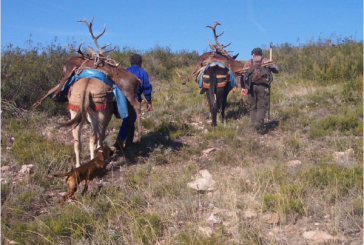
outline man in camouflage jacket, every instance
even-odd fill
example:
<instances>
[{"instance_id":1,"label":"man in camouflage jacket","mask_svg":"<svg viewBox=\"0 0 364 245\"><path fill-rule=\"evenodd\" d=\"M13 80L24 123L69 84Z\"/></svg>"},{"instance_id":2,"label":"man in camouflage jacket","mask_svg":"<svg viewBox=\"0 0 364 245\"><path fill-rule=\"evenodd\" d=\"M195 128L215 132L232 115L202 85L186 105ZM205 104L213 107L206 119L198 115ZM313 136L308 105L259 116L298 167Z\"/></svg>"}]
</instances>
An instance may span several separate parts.
<instances>
[{"instance_id":1,"label":"man in camouflage jacket","mask_svg":"<svg viewBox=\"0 0 364 245\"><path fill-rule=\"evenodd\" d=\"M270 97L270 84L272 80L271 72L278 73L279 71L278 67L273 63L265 67L268 71L270 78L267 82L256 83L252 82L251 77L252 72L254 67L258 66L265 63L270 60L262 57L262 48L254 48L251 53L253 57L252 59L247 61L244 67L251 67L241 78L241 85L242 89L241 92L243 96L249 95L248 96L249 111L251 119L251 125L256 129L259 134L265 134L264 123L264 119L266 112L268 108Z\"/></svg>"}]
</instances>

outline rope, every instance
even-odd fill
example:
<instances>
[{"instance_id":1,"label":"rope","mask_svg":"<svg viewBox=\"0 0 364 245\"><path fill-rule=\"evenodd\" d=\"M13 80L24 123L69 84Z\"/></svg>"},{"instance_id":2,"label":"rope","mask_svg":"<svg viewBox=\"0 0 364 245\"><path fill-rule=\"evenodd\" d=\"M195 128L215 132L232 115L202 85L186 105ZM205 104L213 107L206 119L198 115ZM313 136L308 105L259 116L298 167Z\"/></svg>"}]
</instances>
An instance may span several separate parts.
<instances>
[{"instance_id":1,"label":"rope","mask_svg":"<svg viewBox=\"0 0 364 245\"><path fill-rule=\"evenodd\" d=\"M79 75L83 70L88 69L93 69L97 68L100 62L100 61L104 61L105 63L110 65L116 67L118 66L118 62L117 64L116 61L108 56L106 57L100 56L100 54L93 54L93 56L88 58L75 70L75 75ZM86 63L90 60L94 60L94 67L84 67L85 63Z\"/></svg>"},{"instance_id":2,"label":"rope","mask_svg":"<svg viewBox=\"0 0 364 245\"><path fill-rule=\"evenodd\" d=\"M76 69L75 74L75 75L79 75L84 69L82 68L83 66L88 60L86 59L81 65L81 66Z\"/></svg>"}]
</instances>

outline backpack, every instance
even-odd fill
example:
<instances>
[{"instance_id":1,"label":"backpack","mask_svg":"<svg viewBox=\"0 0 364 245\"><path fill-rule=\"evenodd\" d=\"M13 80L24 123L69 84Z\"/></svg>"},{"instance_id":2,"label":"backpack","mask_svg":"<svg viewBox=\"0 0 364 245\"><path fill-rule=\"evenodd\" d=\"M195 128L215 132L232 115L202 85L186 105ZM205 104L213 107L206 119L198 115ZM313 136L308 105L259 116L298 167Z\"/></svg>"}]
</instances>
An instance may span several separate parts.
<instances>
[{"instance_id":1,"label":"backpack","mask_svg":"<svg viewBox=\"0 0 364 245\"><path fill-rule=\"evenodd\" d=\"M251 82L258 84L265 83L269 85L273 80L273 76L271 74L271 70L270 72L269 68L263 67L261 66L263 58L263 56L259 63L253 65L253 61L251 58L251 67L252 69L249 75L250 75Z\"/></svg>"}]
</instances>

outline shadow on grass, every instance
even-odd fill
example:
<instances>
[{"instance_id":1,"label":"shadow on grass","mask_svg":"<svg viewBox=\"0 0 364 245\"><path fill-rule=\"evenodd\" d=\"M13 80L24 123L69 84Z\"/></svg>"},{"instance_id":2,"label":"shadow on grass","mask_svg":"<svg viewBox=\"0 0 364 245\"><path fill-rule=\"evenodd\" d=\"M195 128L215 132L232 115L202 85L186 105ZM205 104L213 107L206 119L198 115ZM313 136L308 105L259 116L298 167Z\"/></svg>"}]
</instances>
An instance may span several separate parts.
<instances>
[{"instance_id":1,"label":"shadow on grass","mask_svg":"<svg viewBox=\"0 0 364 245\"><path fill-rule=\"evenodd\" d=\"M267 133L268 132L275 130L275 129L279 124L279 120L272 120L270 121L265 124L266 126Z\"/></svg>"},{"instance_id":2,"label":"shadow on grass","mask_svg":"<svg viewBox=\"0 0 364 245\"><path fill-rule=\"evenodd\" d=\"M131 147L124 148L116 153L118 155L123 157L127 160L128 164L136 164L139 157L140 158L148 158L153 151L157 148L169 148L174 151L180 150L184 145L183 143L177 140L172 140L169 135L169 132L162 134L158 132L149 132L141 137L140 141L133 143Z\"/></svg>"},{"instance_id":3,"label":"shadow on grass","mask_svg":"<svg viewBox=\"0 0 364 245\"><path fill-rule=\"evenodd\" d=\"M227 102L226 108L235 108L231 110L226 110L227 112L225 118L227 119L231 119L231 118L236 120L239 119L247 114L248 114L248 112L245 106L244 106L242 101L238 101L234 102Z\"/></svg>"}]
</instances>

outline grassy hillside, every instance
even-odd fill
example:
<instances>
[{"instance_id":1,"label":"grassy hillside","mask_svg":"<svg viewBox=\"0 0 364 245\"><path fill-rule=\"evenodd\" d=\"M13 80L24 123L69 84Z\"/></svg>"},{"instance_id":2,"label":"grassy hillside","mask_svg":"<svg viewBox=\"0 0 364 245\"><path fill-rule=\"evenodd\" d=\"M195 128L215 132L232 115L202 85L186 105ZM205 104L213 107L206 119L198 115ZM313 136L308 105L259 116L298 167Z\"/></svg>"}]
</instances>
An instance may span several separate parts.
<instances>
[{"instance_id":1,"label":"grassy hillside","mask_svg":"<svg viewBox=\"0 0 364 245\"><path fill-rule=\"evenodd\" d=\"M65 105L47 101L36 111L29 110L31 104L59 81L63 62L71 55L58 45L43 48L39 46L31 50L22 50L11 47L3 49L1 67L2 88L1 195L1 243L38 244L253 244L309 244L316 241L309 238L310 231L321 231L327 238L327 244L362 244L363 240L363 58L363 43L342 39L311 42L297 48L283 43L272 53L283 72L274 77L271 102L271 120L266 122L270 132L262 137L249 127L250 120L238 92L229 94L227 109L227 121L214 128L210 126L209 112L205 95L200 95L198 86L193 80L183 86L176 72L186 76L193 68L199 55L194 52L172 52L167 48L159 47L143 52L145 68L149 73L153 89L153 111L147 112L143 102L143 137L129 151L119 151L111 158L112 170L102 181L96 180L91 183L88 193L84 196L77 192L76 201L59 207L60 194L68 190L63 179L48 178L51 174L70 170L74 160L72 135L69 129L55 129L56 122L68 116ZM213 191L197 191L188 187L188 183L195 180L200 170L208 170L216 182ZM110 146L114 143L121 121L114 117L109 125L107 141ZM113 57L127 68L129 55L136 50L125 49L114 52ZM82 158L85 162L90 157L87 149L88 131L85 127L83 138L85 145ZM22 173L21 167L33 164L29 173Z\"/></svg>"}]
</instances>

